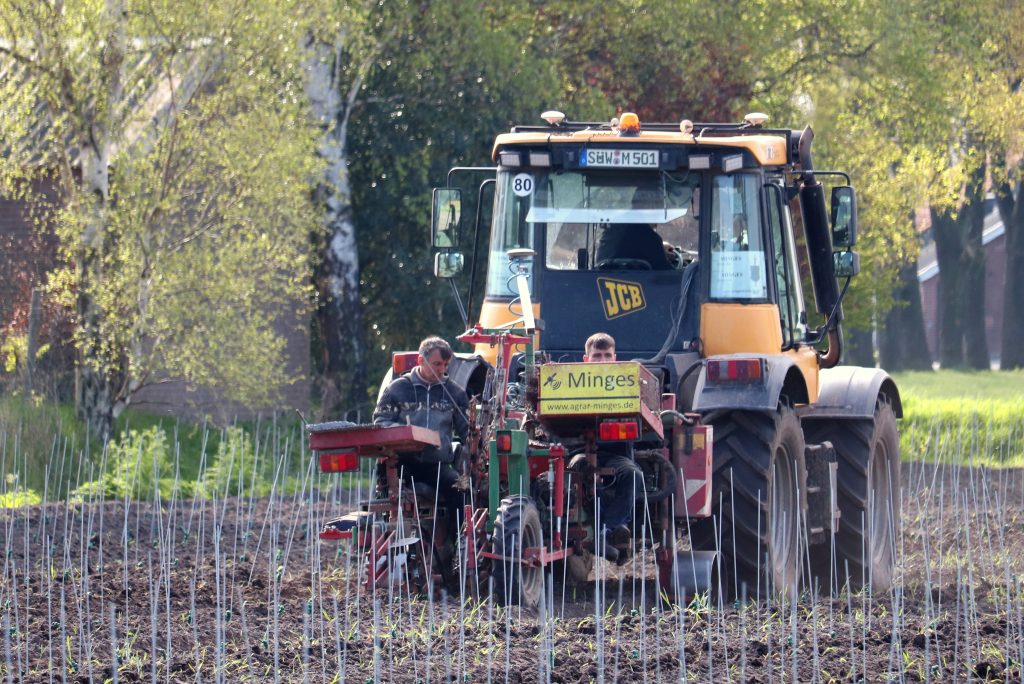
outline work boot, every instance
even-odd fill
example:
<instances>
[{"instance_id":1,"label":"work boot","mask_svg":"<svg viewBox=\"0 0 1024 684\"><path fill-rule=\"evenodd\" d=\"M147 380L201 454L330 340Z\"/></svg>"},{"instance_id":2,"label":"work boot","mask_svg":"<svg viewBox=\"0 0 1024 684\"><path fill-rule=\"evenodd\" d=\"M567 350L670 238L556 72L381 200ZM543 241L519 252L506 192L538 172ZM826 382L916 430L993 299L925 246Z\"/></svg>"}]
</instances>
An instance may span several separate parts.
<instances>
[{"instance_id":1,"label":"work boot","mask_svg":"<svg viewBox=\"0 0 1024 684\"><path fill-rule=\"evenodd\" d=\"M620 556L619 550L611 544L605 543L603 547L603 557L610 563L618 563Z\"/></svg>"},{"instance_id":2,"label":"work boot","mask_svg":"<svg viewBox=\"0 0 1024 684\"><path fill-rule=\"evenodd\" d=\"M599 551L608 562L617 563L619 559L619 551L612 542L610 530L605 528L602 533L600 541L598 542L596 551Z\"/></svg>"}]
</instances>

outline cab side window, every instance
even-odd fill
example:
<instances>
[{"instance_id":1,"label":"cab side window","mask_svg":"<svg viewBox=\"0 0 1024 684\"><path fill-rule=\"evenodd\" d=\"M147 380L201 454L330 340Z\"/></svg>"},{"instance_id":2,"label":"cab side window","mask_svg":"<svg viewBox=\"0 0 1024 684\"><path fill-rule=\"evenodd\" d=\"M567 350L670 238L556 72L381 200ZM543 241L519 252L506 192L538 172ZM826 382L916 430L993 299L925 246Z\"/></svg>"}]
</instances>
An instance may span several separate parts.
<instances>
[{"instance_id":1,"label":"cab side window","mask_svg":"<svg viewBox=\"0 0 1024 684\"><path fill-rule=\"evenodd\" d=\"M720 300L764 300L768 297L767 278L760 210L760 181L756 174L739 173L714 177L712 184L711 209L711 249L710 298Z\"/></svg>"}]
</instances>

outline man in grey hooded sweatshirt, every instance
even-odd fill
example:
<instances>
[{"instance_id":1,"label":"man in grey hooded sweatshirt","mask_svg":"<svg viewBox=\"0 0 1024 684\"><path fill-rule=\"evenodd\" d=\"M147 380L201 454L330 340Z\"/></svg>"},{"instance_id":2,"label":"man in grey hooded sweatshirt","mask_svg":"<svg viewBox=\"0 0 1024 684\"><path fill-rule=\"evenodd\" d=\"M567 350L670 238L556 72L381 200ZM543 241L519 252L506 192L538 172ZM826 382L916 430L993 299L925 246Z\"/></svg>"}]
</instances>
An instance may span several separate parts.
<instances>
[{"instance_id":1,"label":"man in grey hooded sweatshirt","mask_svg":"<svg viewBox=\"0 0 1024 684\"><path fill-rule=\"evenodd\" d=\"M468 402L465 392L447 377L447 371L453 352L448 342L440 337L428 337L421 342L419 348L419 364L409 372L392 381L379 400L373 418L375 425L412 425L436 430L440 437L440 447L428 447L419 452L400 454L399 463L405 479L422 482L436 488L449 513L449 519L457 530L457 522L461 517L464 500L462 492L455 487L458 475L452 466L454 455L452 446L453 435L464 443L468 432L467 410Z\"/></svg>"}]
</instances>

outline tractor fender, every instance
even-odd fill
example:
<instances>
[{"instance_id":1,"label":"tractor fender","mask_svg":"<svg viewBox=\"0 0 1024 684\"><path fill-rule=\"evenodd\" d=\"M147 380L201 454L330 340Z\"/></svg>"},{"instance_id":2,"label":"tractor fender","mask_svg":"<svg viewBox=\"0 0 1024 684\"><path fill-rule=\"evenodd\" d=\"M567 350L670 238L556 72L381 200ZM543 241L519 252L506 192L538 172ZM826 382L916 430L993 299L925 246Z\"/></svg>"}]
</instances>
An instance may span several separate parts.
<instances>
[{"instance_id":1,"label":"tractor fender","mask_svg":"<svg viewBox=\"0 0 1024 684\"><path fill-rule=\"evenodd\" d=\"M839 366L821 370L819 374L819 400L813 405L801 408L797 413L803 418L809 419L824 418L872 418L875 412L876 404L880 397L890 404L896 417L902 418L902 406L899 391L893 379L883 369L849 366Z\"/></svg>"},{"instance_id":2,"label":"tractor fender","mask_svg":"<svg viewBox=\"0 0 1024 684\"><path fill-rule=\"evenodd\" d=\"M791 357L781 354L776 355L756 354L732 354L712 356L706 360L750 359L755 358L765 359L765 381L761 383L710 383L707 378L707 363L702 364L694 395L693 410L700 412L723 409L776 411L781 397L785 395L791 405L805 404L809 400L806 383L800 370Z\"/></svg>"}]
</instances>

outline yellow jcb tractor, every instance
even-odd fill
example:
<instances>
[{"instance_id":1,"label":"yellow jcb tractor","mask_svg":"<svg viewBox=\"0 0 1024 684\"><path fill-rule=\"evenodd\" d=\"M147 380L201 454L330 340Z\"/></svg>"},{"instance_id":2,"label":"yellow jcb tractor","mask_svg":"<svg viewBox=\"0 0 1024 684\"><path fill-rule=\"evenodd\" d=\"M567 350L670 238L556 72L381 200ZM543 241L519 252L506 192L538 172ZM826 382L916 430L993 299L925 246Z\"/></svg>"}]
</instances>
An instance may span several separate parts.
<instances>
[{"instance_id":1,"label":"yellow jcb tractor","mask_svg":"<svg viewBox=\"0 0 1024 684\"><path fill-rule=\"evenodd\" d=\"M310 442L324 471L355 469L361 456L378 459L384 469L375 499L324 527L322 538L354 538L366 552L367 583L405 577L421 588L443 578L480 589L488 578L498 601L537 605L547 577L586 580L595 558L627 559L650 549L658 565L662 592L678 597L708 588L717 579L727 594L760 597L816 585L821 593L870 585L881 591L892 583L900 499L900 459L896 420L903 414L897 386L883 370L841 366L843 294L858 269L856 196L845 173L814 170L811 157L812 131L768 128L763 114L749 114L741 123L646 123L630 112L608 122L573 122L550 110L541 125L517 126L494 141L493 167L452 168L447 186L433 191L431 228L435 276L449 280L468 329L459 339L475 349L454 359L448 374L471 395L471 436L461 460L471 483L462 534L454 541L438 534L431 492L405 491L399 480L400 452L436 442L436 436L412 427L311 426ZM601 505L619 473L603 466L609 454L629 456L641 471L628 539L601 534ZM616 362L583 364L584 341L598 330L615 338ZM483 172L472 235L462 235L463 191L457 184ZM472 328L475 276L479 260L487 264L482 307ZM806 270L813 288L814 314L805 309L802 277ZM407 371L416 354L395 353L393 372ZM468 262L470 289L465 300L454 282ZM494 197L489 237L481 234L487 196ZM828 211L822 179L833 181Z\"/></svg>"},{"instance_id":2,"label":"yellow jcb tractor","mask_svg":"<svg viewBox=\"0 0 1024 684\"><path fill-rule=\"evenodd\" d=\"M646 123L630 112L605 123L572 122L550 110L541 125L517 126L494 141L492 175L478 187L481 201L493 185L493 209L489 239L482 237L479 209L472 236L461 236L463 195L456 182L482 169L452 169L447 186L433 190L432 232L435 276L451 279L465 269L464 242L475 274L478 252L486 253L486 279L474 340L476 355L498 367L487 414L489 517L495 563L518 563L525 543L508 529L536 519L534 536L545 552L584 555L596 532L592 501L602 485L602 474L576 494L543 481L548 462L581 460L626 443L644 472L646 492L638 494L632 547L653 546L667 592L701 588L716 574L730 594L793 591L817 579L822 593L842 586L888 588L892 578L900 500L900 458L896 421L903 412L894 380L880 369L841 366L843 297L858 268L856 196L846 173L814 170L811 155L812 131L766 128L767 115L750 113L741 123ZM614 339L619 362L599 369L580 363L584 341L598 330ZM512 328L530 336L521 356L498 339ZM801 276L807 271L813 287L814 314L806 310ZM540 572L546 564L521 562L520 573ZM680 538L688 536L690 552L678 551ZM830 208L826 206L824 179L831 182ZM557 544L548 530L562 528ZM525 580L504 586L536 586ZM509 509L516 520L501 521Z\"/></svg>"}]
</instances>

